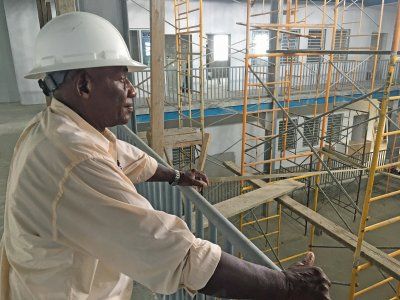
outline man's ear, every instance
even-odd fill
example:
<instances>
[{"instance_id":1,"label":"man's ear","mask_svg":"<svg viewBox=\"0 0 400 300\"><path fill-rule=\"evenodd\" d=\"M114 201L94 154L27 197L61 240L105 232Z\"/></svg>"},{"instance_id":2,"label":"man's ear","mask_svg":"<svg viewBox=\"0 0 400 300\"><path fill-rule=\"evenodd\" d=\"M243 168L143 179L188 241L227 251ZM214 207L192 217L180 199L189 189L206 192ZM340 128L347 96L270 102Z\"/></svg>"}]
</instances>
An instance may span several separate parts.
<instances>
[{"instance_id":1,"label":"man's ear","mask_svg":"<svg viewBox=\"0 0 400 300\"><path fill-rule=\"evenodd\" d=\"M89 99L90 95L92 91L92 80L88 73L87 72L83 70L82 72L79 72L77 79L75 83L76 87L76 90L80 97L84 98L85 99Z\"/></svg>"}]
</instances>

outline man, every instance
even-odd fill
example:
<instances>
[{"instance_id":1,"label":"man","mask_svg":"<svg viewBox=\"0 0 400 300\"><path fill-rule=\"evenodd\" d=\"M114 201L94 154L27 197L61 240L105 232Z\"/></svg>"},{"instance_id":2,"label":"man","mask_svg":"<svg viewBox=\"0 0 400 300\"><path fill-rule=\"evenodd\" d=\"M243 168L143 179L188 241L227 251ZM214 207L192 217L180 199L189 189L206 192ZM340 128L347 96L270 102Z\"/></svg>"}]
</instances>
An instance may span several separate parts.
<instances>
[{"instance_id":1,"label":"man","mask_svg":"<svg viewBox=\"0 0 400 300\"><path fill-rule=\"evenodd\" d=\"M134 89L127 77L127 73L142 68L141 64L132 60L121 36L109 22L97 16L86 13L71 13L55 18L42 29L37 38L35 67L26 78L45 78L39 81L44 93L54 96L51 105L31 121L16 144L7 187L4 230L1 252L1 299L131 299L132 279L159 293L170 294L183 287L192 293L198 292L228 298L284 299L329 299L329 281L320 269L312 266L314 259L312 252L300 263L282 272L246 262L221 251L220 247L207 241L195 238L180 218L153 209L148 201L137 193L133 183L145 181L167 181L174 184L203 186L207 184L207 176L197 171L182 173L157 165L156 161L135 147L116 139L107 127L127 123L133 110Z\"/></svg>"}]
</instances>

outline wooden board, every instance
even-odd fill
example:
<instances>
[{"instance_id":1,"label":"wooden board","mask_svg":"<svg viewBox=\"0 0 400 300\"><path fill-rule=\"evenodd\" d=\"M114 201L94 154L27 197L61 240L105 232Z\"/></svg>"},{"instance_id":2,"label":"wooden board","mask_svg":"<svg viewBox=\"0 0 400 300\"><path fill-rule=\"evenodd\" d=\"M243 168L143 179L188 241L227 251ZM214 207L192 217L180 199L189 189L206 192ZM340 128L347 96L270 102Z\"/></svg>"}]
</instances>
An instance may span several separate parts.
<instances>
[{"instance_id":1,"label":"wooden board","mask_svg":"<svg viewBox=\"0 0 400 300\"><path fill-rule=\"evenodd\" d=\"M286 195L276 198L276 201L322 230L331 237L343 245L354 251L357 244L357 236L356 236L345 229L303 205ZM389 275L392 276L398 280L400 280L400 262L394 258L392 258L382 251L370 244L364 241L361 250L361 256L384 271ZM240 168L232 162L224 162L225 166L236 174L240 174ZM254 179L250 181L256 186L263 187L268 184L262 180Z\"/></svg>"},{"instance_id":2,"label":"wooden board","mask_svg":"<svg viewBox=\"0 0 400 300\"><path fill-rule=\"evenodd\" d=\"M328 156L343 163L354 166L355 167L361 167L362 169L362 165L356 162L349 156L331 149L330 149L323 147L321 151L322 152L326 154ZM394 174L392 174L389 172L381 171L377 170L376 173L383 174L384 174L391 177L399 179L400 177L398 177Z\"/></svg>"},{"instance_id":3,"label":"wooden board","mask_svg":"<svg viewBox=\"0 0 400 300\"><path fill-rule=\"evenodd\" d=\"M164 147L164 114L165 92L165 74L164 70L165 36L164 32L165 18L165 1L150 1L150 24L151 32L150 36L151 42L151 80L151 109L150 111L151 115L150 126L152 134L149 143L155 152L161 156L163 155Z\"/></svg>"},{"instance_id":4,"label":"wooden board","mask_svg":"<svg viewBox=\"0 0 400 300\"><path fill-rule=\"evenodd\" d=\"M294 178L294 180L298 180L300 178L304 178L311 177L319 175L328 174L328 171L311 171L313 172L308 172L278 173L266 174L246 175L242 176L236 175L232 176L214 177L208 179L212 184L236 181L249 181L253 179L275 179L290 178ZM368 168L358 168L354 169L332 170L331 172L334 174L359 171L365 170ZM400 178L400 176L397 177Z\"/></svg>"},{"instance_id":5,"label":"wooden board","mask_svg":"<svg viewBox=\"0 0 400 300\"><path fill-rule=\"evenodd\" d=\"M201 152L198 162L197 168L199 171L203 171L204 169L207 156L208 148L210 140L210 134L208 133L204 133L204 137L202 141Z\"/></svg>"},{"instance_id":6,"label":"wooden board","mask_svg":"<svg viewBox=\"0 0 400 300\"><path fill-rule=\"evenodd\" d=\"M56 12L57 16L65 13L72 12L76 11L75 0L55 0Z\"/></svg>"},{"instance_id":7,"label":"wooden board","mask_svg":"<svg viewBox=\"0 0 400 300\"><path fill-rule=\"evenodd\" d=\"M202 136L199 130L194 128L184 127L185 128L164 129L164 139L165 145L164 143L165 148L174 148L191 146L196 145L202 145ZM142 140L148 143L148 140L151 140L151 132L139 132L138 135Z\"/></svg>"},{"instance_id":8,"label":"wooden board","mask_svg":"<svg viewBox=\"0 0 400 300\"><path fill-rule=\"evenodd\" d=\"M226 161L223 163L225 167L226 167L230 170L236 174L241 175L239 166L237 166L234 162L230 161ZM257 187L263 187L267 185L268 184L264 181L260 179L250 179L252 180L248 180Z\"/></svg>"},{"instance_id":9,"label":"wooden board","mask_svg":"<svg viewBox=\"0 0 400 300\"><path fill-rule=\"evenodd\" d=\"M229 199L216 204L214 206L223 216L227 218L232 217L238 214L249 210L283 195L284 195L304 186L304 184L297 181L292 180L288 179L289 180L284 180L268 183L262 188ZM208 220L205 218L203 218L203 227L206 228L208 227ZM195 217L195 213L193 213L192 218L194 221Z\"/></svg>"},{"instance_id":10,"label":"wooden board","mask_svg":"<svg viewBox=\"0 0 400 300\"><path fill-rule=\"evenodd\" d=\"M326 148L328 147L323 147L321 151L322 152L328 156L345 164L353 166L359 168L363 168L364 166L362 165L356 160L350 157L350 156L332 149Z\"/></svg>"},{"instance_id":11,"label":"wooden board","mask_svg":"<svg viewBox=\"0 0 400 300\"><path fill-rule=\"evenodd\" d=\"M276 198L277 202L281 204L290 210L308 221L312 224L319 228L331 237L348 248L354 251L357 244L357 236L319 214L288 196L286 195ZM394 277L396 280L400 280L400 261L387 255L387 254L368 243L364 241L361 250L361 256L363 257L389 275Z\"/></svg>"}]
</instances>

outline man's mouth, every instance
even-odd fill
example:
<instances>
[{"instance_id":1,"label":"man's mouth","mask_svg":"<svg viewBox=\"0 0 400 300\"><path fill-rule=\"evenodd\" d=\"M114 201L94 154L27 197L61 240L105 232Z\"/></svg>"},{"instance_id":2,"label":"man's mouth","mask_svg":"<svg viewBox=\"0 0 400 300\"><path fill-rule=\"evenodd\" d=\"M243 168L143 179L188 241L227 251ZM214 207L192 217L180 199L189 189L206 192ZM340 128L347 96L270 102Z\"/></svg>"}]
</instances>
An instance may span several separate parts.
<instances>
[{"instance_id":1,"label":"man's mouth","mask_svg":"<svg viewBox=\"0 0 400 300\"><path fill-rule=\"evenodd\" d=\"M125 107L129 112L133 112L133 102L132 104L128 104L124 105L124 109Z\"/></svg>"}]
</instances>

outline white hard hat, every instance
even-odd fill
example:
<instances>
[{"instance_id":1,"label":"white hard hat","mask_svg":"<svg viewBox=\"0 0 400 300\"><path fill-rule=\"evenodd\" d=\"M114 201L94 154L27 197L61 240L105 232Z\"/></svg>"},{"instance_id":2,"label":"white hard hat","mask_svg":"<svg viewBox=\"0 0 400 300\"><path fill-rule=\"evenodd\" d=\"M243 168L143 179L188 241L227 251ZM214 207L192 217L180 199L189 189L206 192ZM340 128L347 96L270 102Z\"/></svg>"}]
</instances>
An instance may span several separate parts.
<instances>
[{"instance_id":1,"label":"white hard hat","mask_svg":"<svg viewBox=\"0 0 400 300\"><path fill-rule=\"evenodd\" d=\"M94 14L83 12L72 12L56 17L46 24L40 31L36 39L35 52L35 64L33 69L24 77L28 79L38 79L43 77L47 73L57 71L76 69L111 66L126 66L129 71L136 71L143 70L147 66L132 59L124 40L118 30L108 21Z\"/></svg>"}]
</instances>

